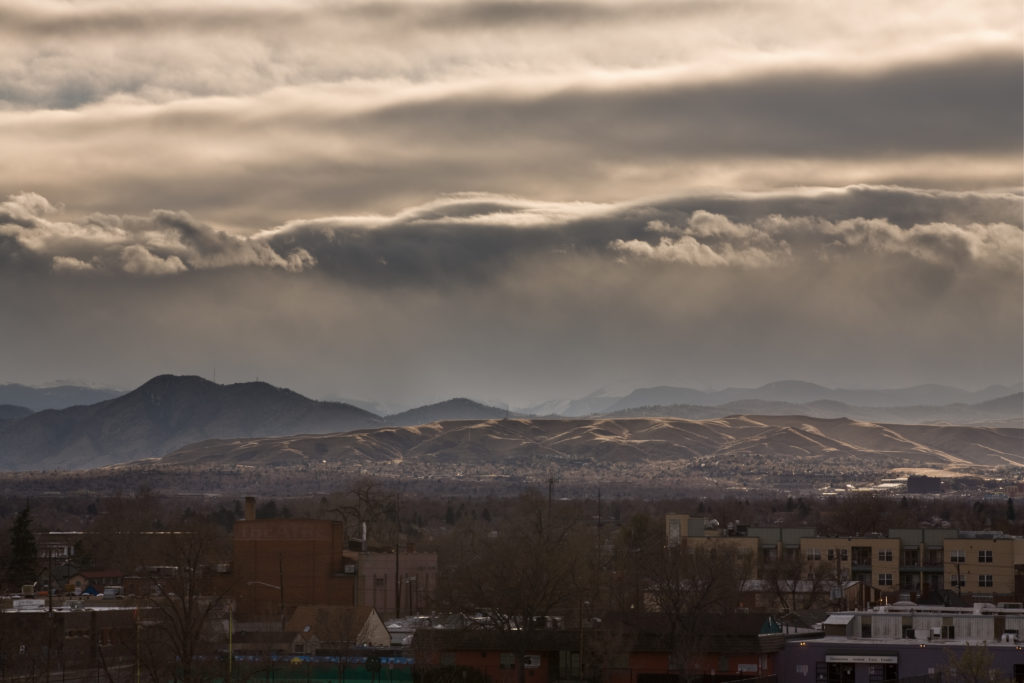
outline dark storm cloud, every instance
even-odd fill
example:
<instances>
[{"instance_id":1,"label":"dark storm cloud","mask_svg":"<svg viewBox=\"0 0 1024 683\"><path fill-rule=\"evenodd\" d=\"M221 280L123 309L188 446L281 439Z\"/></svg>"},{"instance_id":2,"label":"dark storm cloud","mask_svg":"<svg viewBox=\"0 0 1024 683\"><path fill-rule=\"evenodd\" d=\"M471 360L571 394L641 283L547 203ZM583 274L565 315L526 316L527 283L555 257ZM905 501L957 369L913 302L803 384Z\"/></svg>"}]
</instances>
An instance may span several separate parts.
<instances>
[{"instance_id":1,"label":"dark storm cloud","mask_svg":"<svg viewBox=\"0 0 1024 683\"><path fill-rule=\"evenodd\" d=\"M818 69L760 74L716 83L657 82L643 86L629 85L613 89L573 88L539 96L469 95L394 106L359 117L356 126L415 143L461 145L490 150L522 140L556 149L582 147L595 159L648 159L692 154L704 157L819 156L852 157L944 152L1000 152L1021 147L1024 116L1019 103L1024 95L1024 67L1016 52L996 52L937 63L926 63L867 73L846 73Z\"/></svg>"},{"instance_id":2,"label":"dark storm cloud","mask_svg":"<svg viewBox=\"0 0 1024 683\"><path fill-rule=\"evenodd\" d=\"M785 266L794 258L809 260L858 252L865 258L899 254L956 269L966 254L987 266L1015 267L1021 223L1021 196L926 192L894 188L858 186L844 189L743 196L702 196L631 205L557 205L507 198L453 197L366 224L356 217L293 223L268 239L278 252L301 248L314 255L321 270L363 285L462 282L496 278L514 262L540 256L551 258L561 254L607 256L610 244L613 251L644 256L641 243L652 247L651 258L674 260L656 248L663 236L682 232L696 217L715 217L723 231L695 228L688 237L710 251L728 242L732 255L729 259L694 260L693 265L768 265L785 257ZM750 236L758 236L763 242L743 243ZM744 263L742 252L759 262ZM764 248L761 257L748 250ZM802 248L796 256L786 250Z\"/></svg>"},{"instance_id":3,"label":"dark storm cloud","mask_svg":"<svg viewBox=\"0 0 1024 683\"><path fill-rule=\"evenodd\" d=\"M603 259L632 257L710 267L800 267L806 263L839 258L906 259L950 270L975 266L1005 270L1020 269L1021 199L1019 195L920 191L897 188L857 186L839 189L753 195L699 196L633 204L554 203L480 194L450 196L388 216L347 216L295 222L246 238L215 229L181 212L157 211L146 217L94 215L79 223L53 220L56 209L39 195L17 195L0 205L7 222L0 222L0 233L15 238L18 248L51 257L56 270L123 270L137 274L171 274L193 269L236 267L278 268L297 272L310 268L360 287L451 286L498 279L517 264L537 259L554 262L565 256Z\"/></svg>"}]
</instances>

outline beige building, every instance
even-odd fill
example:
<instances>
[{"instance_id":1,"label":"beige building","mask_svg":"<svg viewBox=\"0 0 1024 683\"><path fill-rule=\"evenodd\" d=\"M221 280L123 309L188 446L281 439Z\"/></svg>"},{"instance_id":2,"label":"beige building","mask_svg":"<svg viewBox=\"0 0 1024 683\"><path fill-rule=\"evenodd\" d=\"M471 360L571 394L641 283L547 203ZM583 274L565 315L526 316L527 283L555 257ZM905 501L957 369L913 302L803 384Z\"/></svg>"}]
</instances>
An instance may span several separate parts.
<instances>
[{"instance_id":1,"label":"beige building","mask_svg":"<svg viewBox=\"0 0 1024 683\"><path fill-rule=\"evenodd\" d=\"M758 539L748 535L734 525L722 528L716 521L682 514L668 514L666 518L666 540L670 547L680 546L690 548L706 546L734 548L739 554L749 554L752 560L752 570L756 578L759 547Z\"/></svg>"},{"instance_id":2,"label":"beige building","mask_svg":"<svg viewBox=\"0 0 1024 683\"><path fill-rule=\"evenodd\" d=\"M872 537L811 537L800 539L800 556L807 563L825 562L840 581L858 581L881 592L890 592L899 590L900 542L898 538Z\"/></svg>"},{"instance_id":3,"label":"beige building","mask_svg":"<svg viewBox=\"0 0 1024 683\"><path fill-rule=\"evenodd\" d=\"M666 540L669 545L693 546L708 543L727 543L754 553L762 566L780 559L800 559L809 568L815 564L827 564L837 585L858 582L869 588L867 595L886 602L947 599L951 593L973 602L1024 602L1024 539L995 532L960 531L953 529L894 529L864 537L819 537L809 528L748 527L734 523L723 528L712 520L671 513L666 518Z\"/></svg>"},{"instance_id":4,"label":"beige building","mask_svg":"<svg viewBox=\"0 0 1024 683\"><path fill-rule=\"evenodd\" d=\"M944 568L945 584L949 589L962 594L970 594L977 600L994 601L998 595L1000 599L1018 592L1017 582L1024 576L1024 539L988 534L982 535L962 531L959 537L946 540L944 546Z\"/></svg>"}]
</instances>

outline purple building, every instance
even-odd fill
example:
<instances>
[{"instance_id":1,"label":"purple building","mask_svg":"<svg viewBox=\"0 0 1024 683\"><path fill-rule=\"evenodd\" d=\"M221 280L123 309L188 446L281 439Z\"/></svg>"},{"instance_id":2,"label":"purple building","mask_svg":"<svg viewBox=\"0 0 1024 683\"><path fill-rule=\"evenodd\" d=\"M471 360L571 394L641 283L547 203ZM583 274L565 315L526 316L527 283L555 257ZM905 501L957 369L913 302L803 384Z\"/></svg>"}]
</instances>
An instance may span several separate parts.
<instances>
[{"instance_id":1,"label":"purple building","mask_svg":"<svg viewBox=\"0 0 1024 683\"><path fill-rule=\"evenodd\" d=\"M780 679L792 683L885 683L911 678L946 675L946 681L952 667L965 658L983 661L989 670L998 672L1016 682L1024 682L1024 609L980 604L970 608L936 607L919 606L908 603L878 607L869 611L840 612L831 614L823 625L823 631L810 633L803 640L791 640L780 654L777 671Z\"/></svg>"}]
</instances>

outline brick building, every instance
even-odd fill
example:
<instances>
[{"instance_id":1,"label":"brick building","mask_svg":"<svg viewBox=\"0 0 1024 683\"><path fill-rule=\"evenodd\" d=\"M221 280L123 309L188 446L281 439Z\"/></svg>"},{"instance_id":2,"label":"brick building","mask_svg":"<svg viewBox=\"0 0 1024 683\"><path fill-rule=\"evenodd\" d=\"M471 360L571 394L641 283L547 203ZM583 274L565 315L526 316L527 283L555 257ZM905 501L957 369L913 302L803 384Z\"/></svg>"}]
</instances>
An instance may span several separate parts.
<instances>
[{"instance_id":1,"label":"brick building","mask_svg":"<svg viewBox=\"0 0 1024 683\"><path fill-rule=\"evenodd\" d=\"M407 550L398 553L397 564L395 553L360 552L357 558L357 604L372 607L381 614L390 617L420 613L429 608L430 602L436 587L437 573L437 554L432 552L418 552ZM400 600L396 601L395 595L400 595Z\"/></svg>"},{"instance_id":2,"label":"brick building","mask_svg":"<svg viewBox=\"0 0 1024 683\"><path fill-rule=\"evenodd\" d=\"M239 617L246 619L284 618L297 605L339 605L350 606L355 604L355 562L344 553L346 542L343 525L339 522L324 520L271 519L267 520L246 519L235 523L232 559L232 578Z\"/></svg>"},{"instance_id":3,"label":"brick building","mask_svg":"<svg viewBox=\"0 0 1024 683\"><path fill-rule=\"evenodd\" d=\"M297 606L368 606L384 617L416 613L426 609L436 587L437 553L414 552L410 549L398 552L397 561L395 552L369 552L353 547L342 522L313 519L254 519L252 501L247 499L246 520L234 524L231 582L240 618L246 620L286 619Z\"/></svg>"}]
</instances>

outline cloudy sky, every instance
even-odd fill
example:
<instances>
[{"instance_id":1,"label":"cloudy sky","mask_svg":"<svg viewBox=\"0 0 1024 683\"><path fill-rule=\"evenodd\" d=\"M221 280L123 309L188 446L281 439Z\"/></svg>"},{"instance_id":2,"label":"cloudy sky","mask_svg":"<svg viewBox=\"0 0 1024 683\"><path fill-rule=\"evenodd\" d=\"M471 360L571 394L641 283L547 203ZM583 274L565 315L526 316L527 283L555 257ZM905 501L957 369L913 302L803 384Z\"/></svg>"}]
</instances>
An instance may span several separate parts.
<instances>
[{"instance_id":1,"label":"cloudy sky","mask_svg":"<svg viewBox=\"0 0 1024 683\"><path fill-rule=\"evenodd\" d=\"M657 384L718 388L797 378L841 387L893 387L936 382L972 388L1021 381L1024 316L1022 205L1022 11L1019 0L811 2L804 0L545 1L441 0L362 2L303 0L0 0L0 382L76 381L129 389L158 373L198 374L228 382L262 379L317 397L347 397L409 405L461 395L514 404Z\"/></svg>"}]
</instances>

